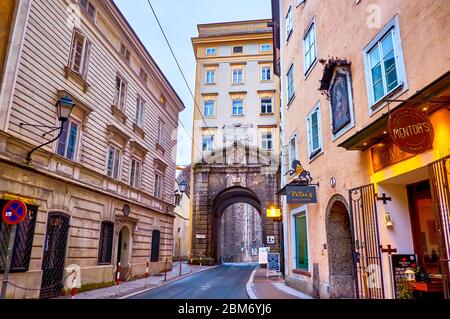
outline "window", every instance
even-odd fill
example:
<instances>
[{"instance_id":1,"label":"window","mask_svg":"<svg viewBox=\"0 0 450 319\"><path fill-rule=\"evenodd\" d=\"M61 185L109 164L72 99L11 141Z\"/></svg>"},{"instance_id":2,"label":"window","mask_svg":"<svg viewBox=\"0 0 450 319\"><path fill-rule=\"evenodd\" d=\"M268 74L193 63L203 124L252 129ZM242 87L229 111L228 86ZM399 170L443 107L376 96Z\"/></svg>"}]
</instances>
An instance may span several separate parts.
<instances>
[{"instance_id":1,"label":"window","mask_svg":"<svg viewBox=\"0 0 450 319\"><path fill-rule=\"evenodd\" d=\"M288 41L292 32L292 7L290 6L287 13L286 18L286 37L287 41Z\"/></svg>"},{"instance_id":2,"label":"window","mask_svg":"<svg viewBox=\"0 0 450 319\"><path fill-rule=\"evenodd\" d=\"M80 0L79 3L80 5L87 13L92 19L95 19L96 8L94 6L91 2L92 1L86 0Z\"/></svg>"},{"instance_id":3,"label":"window","mask_svg":"<svg viewBox=\"0 0 450 319\"><path fill-rule=\"evenodd\" d=\"M113 237L114 229L114 224L110 222L102 222L100 232L99 248L98 263L99 265L103 265L110 264L112 260Z\"/></svg>"},{"instance_id":4,"label":"window","mask_svg":"<svg viewBox=\"0 0 450 319\"><path fill-rule=\"evenodd\" d=\"M165 135L164 131L165 129L165 123L160 119L159 118L158 125L158 140L157 140L159 145L162 146L164 145Z\"/></svg>"},{"instance_id":5,"label":"window","mask_svg":"<svg viewBox=\"0 0 450 319\"><path fill-rule=\"evenodd\" d=\"M204 101L204 116L207 117L211 117L215 115L215 106L214 108L215 101L213 100L208 100Z\"/></svg>"},{"instance_id":6,"label":"window","mask_svg":"<svg viewBox=\"0 0 450 319\"><path fill-rule=\"evenodd\" d=\"M261 105L261 109L260 113L263 114L269 114L273 113L272 108L272 98L262 98L260 99Z\"/></svg>"},{"instance_id":7,"label":"window","mask_svg":"<svg viewBox=\"0 0 450 319\"><path fill-rule=\"evenodd\" d=\"M232 49L233 54L239 54L243 53L243 46L234 46Z\"/></svg>"},{"instance_id":8,"label":"window","mask_svg":"<svg viewBox=\"0 0 450 319\"><path fill-rule=\"evenodd\" d=\"M57 154L66 158L70 160L74 160L76 156L77 147L79 138L79 123L75 121L71 119L63 123L63 127L60 138L59 138L57 146Z\"/></svg>"},{"instance_id":9,"label":"window","mask_svg":"<svg viewBox=\"0 0 450 319\"><path fill-rule=\"evenodd\" d=\"M71 70L78 74L84 79L86 79L88 71L89 61L91 48L91 44L86 37L76 30L74 32L72 43L69 67Z\"/></svg>"},{"instance_id":10,"label":"window","mask_svg":"<svg viewBox=\"0 0 450 319\"><path fill-rule=\"evenodd\" d=\"M271 79L271 67L267 66L263 66L261 69L261 80L264 81L270 81Z\"/></svg>"},{"instance_id":11,"label":"window","mask_svg":"<svg viewBox=\"0 0 450 319\"><path fill-rule=\"evenodd\" d=\"M202 148L203 152L213 152L214 150L214 136L212 135L204 135L202 139Z\"/></svg>"},{"instance_id":12,"label":"window","mask_svg":"<svg viewBox=\"0 0 450 319\"><path fill-rule=\"evenodd\" d=\"M157 262L159 261L160 245L160 231L158 230L153 230L152 233L152 239L151 252L151 256L150 261L153 262Z\"/></svg>"},{"instance_id":13,"label":"window","mask_svg":"<svg viewBox=\"0 0 450 319\"><path fill-rule=\"evenodd\" d=\"M113 145L110 145L108 149L107 173L107 177L108 176L112 178L117 179L119 178L119 169L121 153L120 149L119 149Z\"/></svg>"},{"instance_id":14,"label":"window","mask_svg":"<svg viewBox=\"0 0 450 319\"><path fill-rule=\"evenodd\" d=\"M163 177L162 173L158 172L155 172L154 191L154 196L158 198L162 198L163 196Z\"/></svg>"},{"instance_id":15,"label":"window","mask_svg":"<svg viewBox=\"0 0 450 319\"><path fill-rule=\"evenodd\" d=\"M289 144L288 157L288 161L289 167L291 169L292 168L292 164L294 160L297 160L297 136L295 135L290 139Z\"/></svg>"},{"instance_id":16,"label":"window","mask_svg":"<svg viewBox=\"0 0 450 319\"><path fill-rule=\"evenodd\" d=\"M398 16L397 16L389 22L364 50L366 74L366 81L369 100L369 104L371 107L401 86L405 85L404 89L406 89L406 75L400 36L399 27Z\"/></svg>"},{"instance_id":17,"label":"window","mask_svg":"<svg viewBox=\"0 0 450 319\"><path fill-rule=\"evenodd\" d=\"M205 82L208 84L211 84L215 83L215 71L213 70L207 70L206 73L206 78Z\"/></svg>"},{"instance_id":18,"label":"window","mask_svg":"<svg viewBox=\"0 0 450 319\"><path fill-rule=\"evenodd\" d=\"M27 205L27 216L16 228L15 240L12 257L11 272L27 272L29 269L33 241L37 216L37 206ZM9 244L9 239L10 233L2 218L0 218L0 272L4 272L6 261L6 255L5 253ZM0 210L2 210L7 201L5 200L0 200Z\"/></svg>"},{"instance_id":19,"label":"window","mask_svg":"<svg viewBox=\"0 0 450 319\"><path fill-rule=\"evenodd\" d=\"M239 84L243 83L243 69L241 68L234 68L232 72L232 83L235 84Z\"/></svg>"},{"instance_id":20,"label":"window","mask_svg":"<svg viewBox=\"0 0 450 319\"><path fill-rule=\"evenodd\" d=\"M271 50L271 44L261 44L260 47L260 51L263 52L270 52Z\"/></svg>"},{"instance_id":21,"label":"window","mask_svg":"<svg viewBox=\"0 0 450 319\"><path fill-rule=\"evenodd\" d=\"M313 22L310 27L304 38L303 42L304 56L304 70L305 74L308 72L316 60L317 55L316 40L315 27L315 23Z\"/></svg>"},{"instance_id":22,"label":"window","mask_svg":"<svg viewBox=\"0 0 450 319\"><path fill-rule=\"evenodd\" d=\"M139 78L145 83L147 82L148 77L147 73L146 73L144 68L141 67L140 70L139 74Z\"/></svg>"},{"instance_id":23,"label":"window","mask_svg":"<svg viewBox=\"0 0 450 319\"><path fill-rule=\"evenodd\" d=\"M308 116L308 135L309 151L309 155L310 159L317 155L321 150L321 137L320 114L320 108L318 104L314 109Z\"/></svg>"},{"instance_id":24,"label":"window","mask_svg":"<svg viewBox=\"0 0 450 319\"><path fill-rule=\"evenodd\" d=\"M114 104L116 106L121 110L124 111L125 107L127 91L127 83L119 76L117 76L116 79L115 95Z\"/></svg>"},{"instance_id":25,"label":"window","mask_svg":"<svg viewBox=\"0 0 450 319\"><path fill-rule=\"evenodd\" d=\"M263 133L262 136L262 149L265 150L272 150L273 148L273 144L272 133L268 132L270 133Z\"/></svg>"},{"instance_id":26,"label":"window","mask_svg":"<svg viewBox=\"0 0 450 319\"><path fill-rule=\"evenodd\" d=\"M287 91L288 103L290 103L292 99L293 99L295 94L294 87L294 74L293 76L294 69L292 64L287 74Z\"/></svg>"},{"instance_id":27,"label":"window","mask_svg":"<svg viewBox=\"0 0 450 319\"><path fill-rule=\"evenodd\" d=\"M141 128L143 127L144 119L144 114L145 102L139 97L137 97L136 102L136 103L135 124L139 127Z\"/></svg>"},{"instance_id":28,"label":"window","mask_svg":"<svg viewBox=\"0 0 450 319\"><path fill-rule=\"evenodd\" d=\"M301 213L295 217L295 235L296 253L295 267L298 269L309 271L308 248L307 223L306 217L306 213Z\"/></svg>"},{"instance_id":29,"label":"window","mask_svg":"<svg viewBox=\"0 0 450 319\"><path fill-rule=\"evenodd\" d=\"M216 48L206 48L206 55L216 55Z\"/></svg>"},{"instance_id":30,"label":"window","mask_svg":"<svg viewBox=\"0 0 450 319\"><path fill-rule=\"evenodd\" d=\"M131 159L130 176L130 186L134 187L135 188L139 188L140 186L141 165L141 164L142 163L134 158Z\"/></svg>"},{"instance_id":31,"label":"window","mask_svg":"<svg viewBox=\"0 0 450 319\"><path fill-rule=\"evenodd\" d=\"M243 99L233 99L232 102L232 115L242 115L244 114L243 105Z\"/></svg>"},{"instance_id":32,"label":"window","mask_svg":"<svg viewBox=\"0 0 450 319\"><path fill-rule=\"evenodd\" d=\"M129 65L130 62L130 56L131 56L130 52L127 48L122 42L121 44L120 53L121 55Z\"/></svg>"}]
</instances>

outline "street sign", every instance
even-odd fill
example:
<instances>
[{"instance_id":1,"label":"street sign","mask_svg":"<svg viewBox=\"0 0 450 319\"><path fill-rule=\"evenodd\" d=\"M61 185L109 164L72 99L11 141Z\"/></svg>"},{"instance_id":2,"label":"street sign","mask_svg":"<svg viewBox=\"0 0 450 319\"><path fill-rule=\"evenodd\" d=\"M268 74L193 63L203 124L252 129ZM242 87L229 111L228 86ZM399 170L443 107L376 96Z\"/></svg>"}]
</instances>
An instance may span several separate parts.
<instances>
[{"instance_id":1,"label":"street sign","mask_svg":"<svg viewBox=\"0 0 450 319\"><path fill-rule=\"evenodd\" d=\"M280 271L280 254L278 253L268 253L267 256L267 277L272 276L280 276L281 272Z\"/></svg>"},{"instance_id":2,"label":"street sign","mask_svg":"<svg viewBox=\"0 0 450 319\"><path fill-rule=\"evenodd\" d=\"M267 257L269 250L270 252L270 247L260 247L259 250L259 264L267 264Z\"/></svg>"},{"instance_id":3,"label":"street sign","mask_svg":"<svg viewBox=\"0 0 450 319\"><path fill-rule=\"evenodd\" d=\"M267 236L267 241L266 239L267 244L275 244L275 236Z\"/></svg>"},{"instance_id":4,"label":"street sign","mask_svg":"<svg viewBox=\"0 0 450 319\"><path fill-rule=\"evenodd\" d=\"M16 225L23 221L23 220L26 216L27 212L27 208L25 203L23 201L19 200L9 200L4 206L2 212L2 218L5 223L9 225Z\"/></svg>"}]
</instances>

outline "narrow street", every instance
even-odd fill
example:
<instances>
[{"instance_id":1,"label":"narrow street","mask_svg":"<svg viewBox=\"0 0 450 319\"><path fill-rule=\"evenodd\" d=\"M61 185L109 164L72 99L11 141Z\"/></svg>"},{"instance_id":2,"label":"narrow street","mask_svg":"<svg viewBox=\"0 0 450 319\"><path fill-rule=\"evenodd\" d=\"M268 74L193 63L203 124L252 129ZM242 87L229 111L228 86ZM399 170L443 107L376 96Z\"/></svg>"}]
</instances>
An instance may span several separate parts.
<instances>
[{"instance_id":1,"label":"narrow street","mask_svg":"<svg viewBox=\"0 0 450 319\"><path fill-rule=\"evenodd\" d=\"M246 285L252 272L255 268L257 264L225 264L225 265L187 277L183 279L132 297L131 299L248 299L246 291Z\"/></svg>"}]
</instances>

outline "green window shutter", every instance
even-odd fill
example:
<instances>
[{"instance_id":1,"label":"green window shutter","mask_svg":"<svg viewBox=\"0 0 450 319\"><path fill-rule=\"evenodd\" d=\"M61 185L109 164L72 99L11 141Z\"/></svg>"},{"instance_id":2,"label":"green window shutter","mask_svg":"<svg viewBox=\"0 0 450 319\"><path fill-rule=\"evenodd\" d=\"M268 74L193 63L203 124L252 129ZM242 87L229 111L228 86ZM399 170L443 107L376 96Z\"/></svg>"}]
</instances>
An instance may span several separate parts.
<instances>
[{"instance_id":1,"label":"green window shutter","mask_svg":"<svg viewBox=\"0 0 450 319\"><path fill-rule=\"evenodd\" d=\"M306 216L305 214L297 216L295 221L296 239L296 253L297 251L296 265L298 269L308 269L308 252L307 233Z\"/></svg>"}]
</instances>

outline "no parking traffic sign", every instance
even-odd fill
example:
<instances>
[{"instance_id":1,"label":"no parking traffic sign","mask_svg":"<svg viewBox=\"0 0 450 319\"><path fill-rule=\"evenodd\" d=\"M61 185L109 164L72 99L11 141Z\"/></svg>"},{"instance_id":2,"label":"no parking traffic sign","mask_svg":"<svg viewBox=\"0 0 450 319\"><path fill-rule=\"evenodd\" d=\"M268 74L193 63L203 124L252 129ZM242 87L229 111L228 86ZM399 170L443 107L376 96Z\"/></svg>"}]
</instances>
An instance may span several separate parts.
<instances>
[{"instance_id":1,"label":"no parking traffic sign","mask_svg":"<svg viewBox=\"0 0 450 319\"><path fill-rule=\"evenodd\" d=\"M27 209L26 205L23 201L19 200L9 200L4 206L2 212L2 218L5 223L9 225L16 225L23 221L27 213Z\"/></svg>"}]
</instances>

